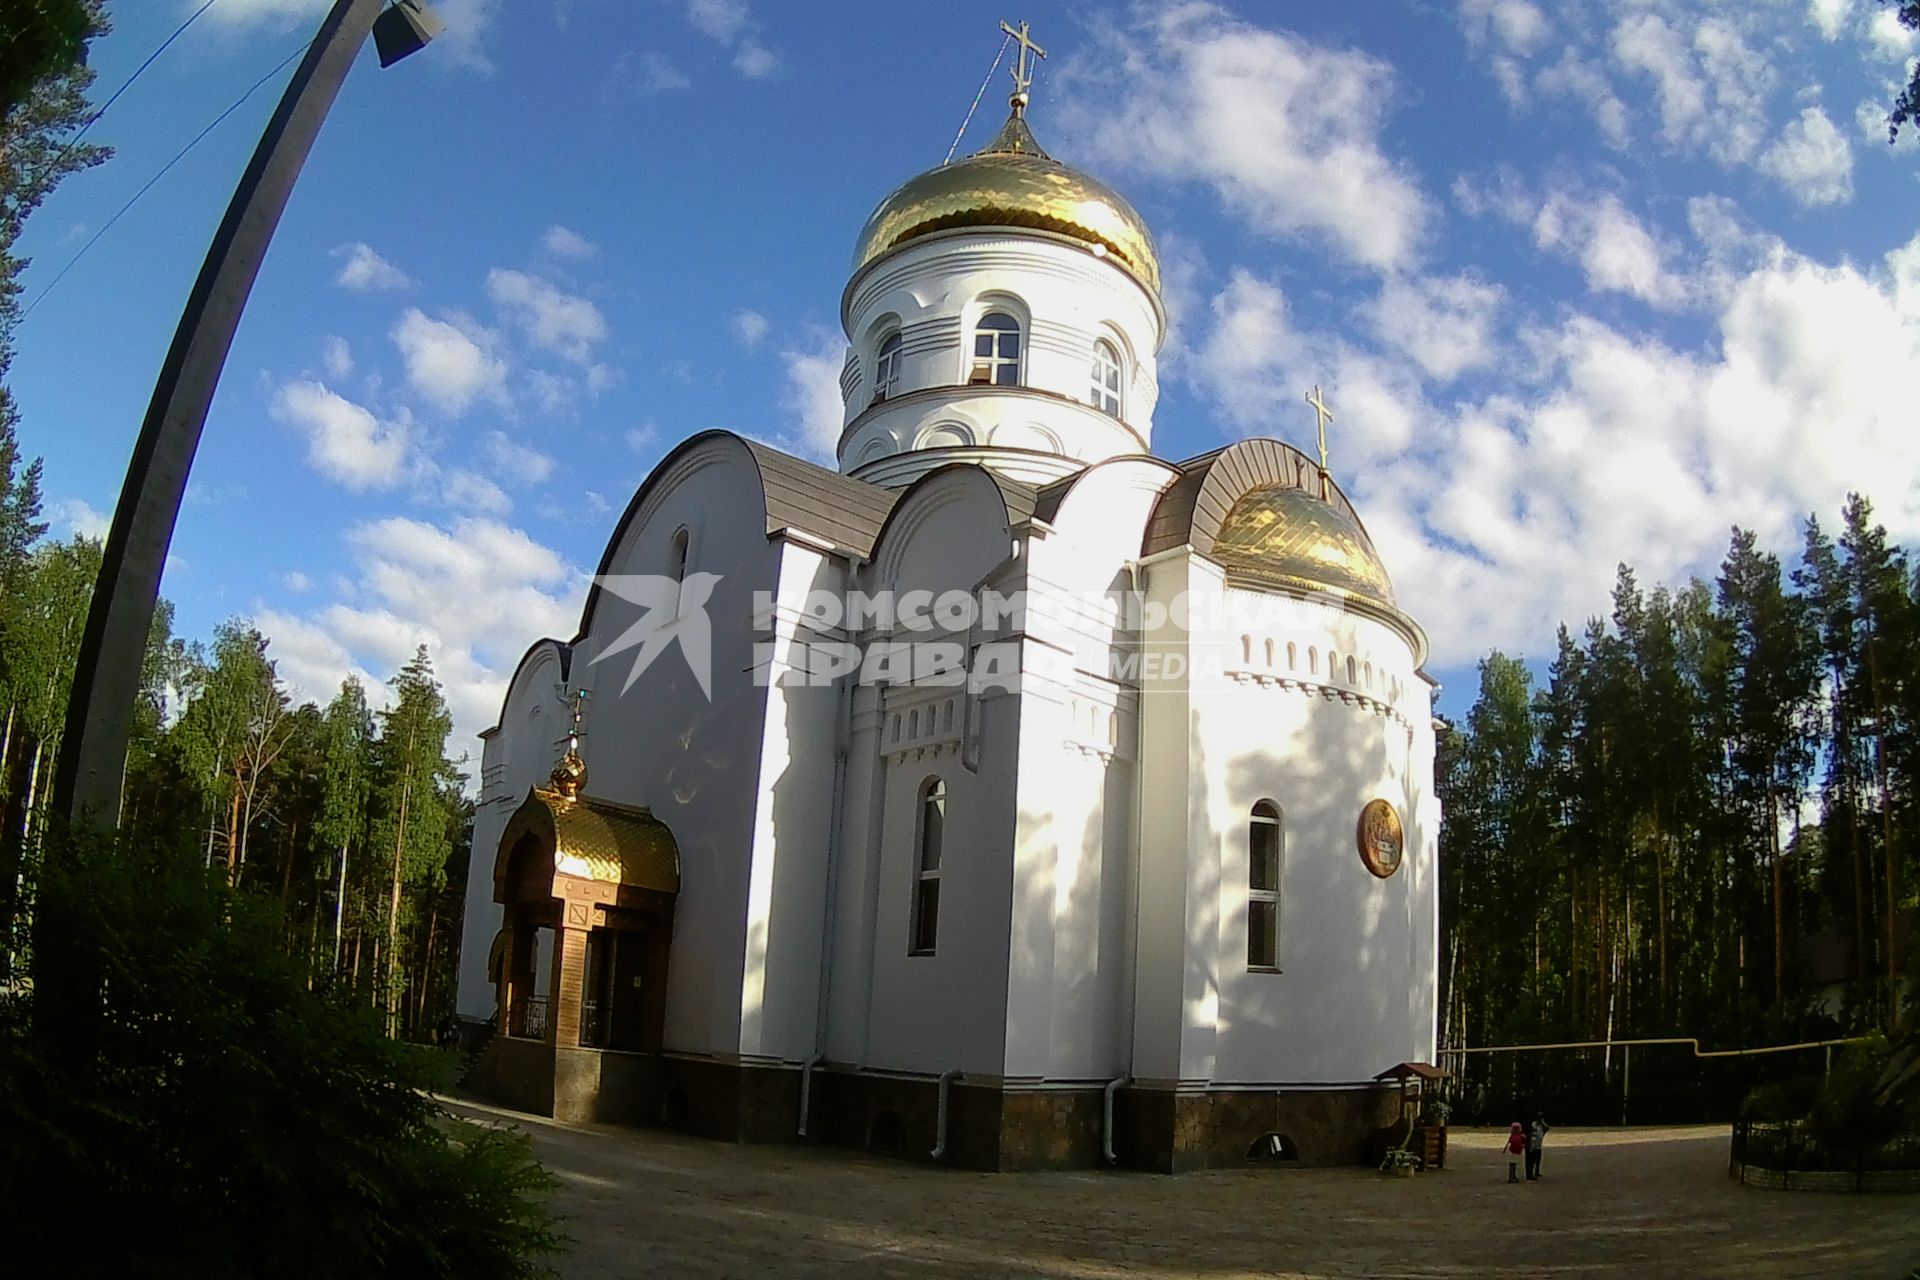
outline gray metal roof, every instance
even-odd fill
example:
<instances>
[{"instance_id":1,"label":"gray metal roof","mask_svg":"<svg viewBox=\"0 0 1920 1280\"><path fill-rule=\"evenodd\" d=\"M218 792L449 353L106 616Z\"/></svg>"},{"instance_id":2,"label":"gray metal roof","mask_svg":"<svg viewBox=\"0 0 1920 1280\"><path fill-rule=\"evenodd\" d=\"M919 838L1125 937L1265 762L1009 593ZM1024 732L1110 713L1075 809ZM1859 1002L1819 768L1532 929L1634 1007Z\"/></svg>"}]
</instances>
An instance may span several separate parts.
<instances>
[{"instance_id":1,"label":"gray metal roof","mask_svg":"<svg viewBox=\"0 0 1920 1280\"><path fill-rule=\"evenodd\" d=\"M868 556L899 493L867 482L847 477L758 441L743 439L760 472L767 510L767 533L772 534L792 528L864 558Z\"/></svg>"}]
</instances>

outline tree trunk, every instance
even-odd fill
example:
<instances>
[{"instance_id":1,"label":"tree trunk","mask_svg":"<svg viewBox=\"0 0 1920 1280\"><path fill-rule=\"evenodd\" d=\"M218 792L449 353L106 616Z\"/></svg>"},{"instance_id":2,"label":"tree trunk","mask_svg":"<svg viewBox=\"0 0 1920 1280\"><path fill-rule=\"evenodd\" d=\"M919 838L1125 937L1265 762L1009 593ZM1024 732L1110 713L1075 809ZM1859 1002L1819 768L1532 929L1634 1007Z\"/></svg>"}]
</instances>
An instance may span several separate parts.
<instances>
[{"instance_id":1,"label":"tree trunk","mask_svg":"<svg viewBox=\"0 0 1920 1280\"><path fill-rule=\"evenodd\" d=\"M1773 939L1774 1012L1777 1020L1784 1014L1785 923L1784 906L1784 879L1778 827L1778 800L1775 788L1770 781L1766 795L1767 834L1771 875Z\"/></svg>"},{"instance_id":2,"label":"tree trunk","mask_svg":"<svg viewBox=\"0 0 1920 1280\"><path fill-rule=\"evenodd\" d=\"M1878 658L1878 636L1867 644L1870 681L1875 707L1875 770L1881 810L1882 846L1887 911L1885 924L1887 947L1886 957L1887 979L1888 1026L1898 1026L1900 1015L1900 957L1896 948L1896 929L1899 901L1896 890L1893 806L1886 755L1887 717L1883 685Z\"/></svg>"},{"instance_id":3,"label":"tree trunk","mask_svg":"<svg viewBox=\"0 0 1920 1280\"><path fill-rule=\"evenodd\" d=\"M339 881L336 899L335 926L334 967L336 975L340 967L344 933L344 910L346 901L348 860L348 843L343 841L340 848ZM358 962L358 952L356 943L355 962L355 975L357 980Z\"/></svg>"},{"instance_id":4,"label":"tree trunk","mask_svg":"<svg viewBox=\"0 0 1920 1280\"><path fill-rule=\"evenodd\" d=\"M237 884L239 873L239 843L238 830L240 818L241 795L240 780L236 771L228 812L226 861L229 885Z\"/></svg>"},{"instance_id":5,"label":"tree trunk","mask_svg":"<svg viewBox=\"0 0 1920 1280\"><path fill-rule=\"evenodd\" d=\"M417 1032L424 1028L431 983L437 928L437 903L430 911L423 962L416 1005L415 1028Z\"/></svg>"}]
</instances>

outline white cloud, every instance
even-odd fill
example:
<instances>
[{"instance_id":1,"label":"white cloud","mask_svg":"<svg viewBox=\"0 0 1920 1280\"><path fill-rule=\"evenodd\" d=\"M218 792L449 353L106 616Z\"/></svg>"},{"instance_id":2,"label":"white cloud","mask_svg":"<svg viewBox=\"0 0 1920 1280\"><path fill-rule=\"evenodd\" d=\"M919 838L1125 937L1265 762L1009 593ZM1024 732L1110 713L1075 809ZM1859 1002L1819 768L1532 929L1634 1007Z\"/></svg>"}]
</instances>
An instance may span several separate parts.
<instances>
[{"instance_id":1,"label":"white cloud","mask_svg":"<svg viewBox=\"0 0 1920 1280\"><path fill-rule=\"evenodd\" d=\"M759 38L760 28L745 0L686 0L685 9L688 22L701 34L734 52L733 64L736 71L747 78L765 78L777 68L778 58Z\"/></svg>"},{"instance_id":2,"label":"white cloud","mask_svg":"<svg viewBox=\"0 0 1920 1280\"><path fill-rule=\"evenodd\" d=\"M1693 294L1689 280L1674 263L1678 251L1648 227L1612 193L1600 194L1567 186L1555 187L1542 196L1532 195L1512 170L1500 169L1485 181L1458 180L1453 188L1456 199L1470 215L1491 214L1530 230L1537 247L1566 256L1579 264L1589 287L1596 292L1620 292L1662 308L1684 305Z\"/></svg>"},{"instance_id":3,"label":"white cloud","mask_svg":"<svg viewBox=\"0 0 1920 1280\"><path fill-rule=\"evenodd\" d=\"M1622 68L1651 82L1662 125L1662 137L1682 152L1703 150L1725 163L1750 161L1767 134L1765 103L1776 76L1770 63L1748 45L1741 31L1724 17L1702 18L1691 30L1675 26L1659 13L1642 10L1624 18L1612 29L1612 56Z\"/></svg>"},{"instance_id":4,"label":"white cloud","mask_svg":"<svg viewBox=\"0 0 1920 1280\"><path fill-rule=\"evenodd\" d=\"M555 459L545 453L516 441L499 431L493 431L486 436L482 451L489 465L502 480L516 484L540 485L548 481L556 469Z\"/></svg>"},{"instance_id":5,"label":"white cloud","mask_svg":"<svg viewBox=\"0 0 1920 1280\"><path fill-rule=\"evenodd\" d=\"M735 312L732 318L732 326L735 337L748 348L754 348L763 340L770 328L770 323L766 316L754 310L742 308Z\"/></svg>"},{"instance_id":6,"label":"white cloud","mask_svg":"<svg viewBox=\"0 0 1920 1280\"><path fill-rule=\"evenodd\" d=\"M832 466L844 418L844 405L838 380L846 358L845 343L835 335L822 334L810 348L784 351L781 356L788 381L781 401L795 430L777 436L772 442L803 457Z\"/></svg>"},{"instance_id":7,"label":"white cloud","mask_svg":"<svg viewBox=\"0 0 1920 1280\"><path fill-rule=\"evenodd\" d=\"M1902 25L1895 8L1887 7L1876 11L1868 27L1868 38L1873 51L1882 58L1902 63L1920 48L1920 32Z\"/></svg>"},{"instance_id":8,"label":"white cloud","mask_svg":"<svg viewBox=\"0 0 1920 1280\"><path fill-rule=\"evenodd\" d=\"M337 336L329 336L323 340L323 367L328 377L337 381L349 375L355 367L350 347L346 340Z\"/></svg>"},{"instance_id":9,"label":"white cloud","mask_svg":"<svg viewBox=\"0 0 1920 1280\"><path fill-rule=\"evenodd\" d=\"M81 499L65 499L55 503L48 509L49 523L66 536L100 540L105 540L111 524L111 516L98 511Z\"/></svg>"},{"instance_id":10,"label":"white cloud","mask_svg":"<svg viewBox=\"0 0 1920 1280\"><path fill-rule=\"evenodd\" d=\"M1614 91L1610 82L1594 63L1577 55L1573 47L1568 46L1559 61L1542 69L1535 78L1534 83L1539 92L1550 97L1566 97L1585 104L1607 145L1617 150L1625 150L1630 142L1629 112L1625 104Z\"/></svg>"},{"instance_id":11,"label":"white cloud","mask_svg":"<svg viewBox=\"0 0 1920 1280\"><path fill-rule=\"evenodd\" d=\"M1807 11L1808 20L1817 28L1824 39L1830 42L1837 40L1844 32L1853 14L1854 0L1809 0Z\"/></svg>"},{"instance_id":12,"label":"white cloud","mask_svg":"<svg viewBox=\"0 0 1920 1280\"><path fill-rule=\"evenodd\" d=\"M339 246L332 251L332 256L343 261L343 265L335 283L343 287L363 292L404 288L412 284L411 278L365 243L353 242Z\"/></svg>"},{"instance_id":13,"label":"white cloud","mask_svg":"<svg viewBox=\"0 0 1920 1280\"><path fill-rule=\"evenodd\" d=\"M690 88L693 80L669 58L655 49L626 52L615 60L613 73L608 86L610 90L629 83L642 94L653 94Z\"/></svg>"},{"instance_id":14,"label":"white cloud","mask_svg":"<svg viewBox=\"0 0 1920 1280\"><path fill-rule=\"evenodd\" d=\"M1616 562L1633 564L1648 585L1715 571L1733 523L1755 529L1764 545L1792 554L1808 511L1831 521L1848 490L1865 490L1896 541L1920 536L1920 434L1912 430L1912 406L1920 401L1920 237L1889 258L1885 275L1811 261L1774 240L1761 247L1725 201L1707 200L1689 210L1728 275L1700 344L1687 348L1571 310L1528 321L1470 398L1441 407L1349 338L1304 326L1275 286L1239 271L1214 300L1214 324L1197 357L1199 388L1240 430L1310 441L1311 415L1298 405L1300 391L1320 370L1333 369L1335 477L1347 482L1393 575L1402 604L1430 631L1437 665L1468 661L1493 643L1544 654L1556 624L1604 612Z\"/></svg>"},{"instance_id":15,"label":"white cloud","mask_svg":"<svg viewBox=\"0 0 1920 1280\"><path fill-rule=\"evenodd\" d=\"M1412 357L1429 376L1442 382L1451 381L1464 372L1489 364L1495 358L1494 329L1504 290L1472 275L1450 277L1398 278L1384 283L1377 298L1361 310L1384 343Z\"/></svg>"},{"instance_id":16,"label":"white cloud","mask_svg":"<svg viewBox=\"0 0 1920 1280\"><path fill-rule=\"evenodd\" d=\"M1759 157L1758 169L1776 179L1801 206L1806 207L1844 203L1852 197L1853 156L1849 141L1818 106L1810 106L1783 129L1775 142Z\"/></svg>"},{"instance_id":17,"label":"white cloud","mask_svg":"<svg viewBox=\"0 0 1920 1280\"><path fill-rule=\"evenodd\" d=\"M422 496L435 504L465 515L480 516L504 516L512 510L512 500L501 487L489 478L469 469L457 468L446 471L433 466L423 473Z\"/></svg>"},{"instance_id":18,"label":"white cloud","mask_svg":"<svg viewBox=\"0 0 1920 1280\"><path fill-rule=\"evenodd\" d=\"M287 589L297 594L304 594L310 592L314 585L312 578L306 573L295 570L280 575L280 580Z\"/></svg>"},{"instance_id":19,"label":"white cloud","mask_svg":"<svg viewBox=\"0 0 1920 1280\"><path fill-rule=\"evenodd\" d=\"M1072 91L1059 109L1081 163L1106 176L1204 185L1236 215L1259 232L1326 245L1349 262L1386 271L1411 262L1427 232L1431 209L1413 174L1382 151L1379 134L1394 84L1390 65L1356 50L1333 49L1238 21L1211 3L1188 3L1162 10L1139 7L1127 28L1106 33L1099 49L1062 72Z\"/></svg>"},{"instance_id":20,"label":"white cloud","mask_svg":"<svg viewBox=\"0 0 1920 1280\"><path fill-rule=\"evenodd\" d=\"M382 421L369 410L341 396L317 381L301 380L282 385L274 397L270 410L274 419L299 429L307 440L307 460L317 471L355 491L392 487L405 476L410 454L410 424L404 415L392 421Z\"/></svg>"},{"instance_id":21,"label":"white cloud","mask_svg":"<svg viewBox=\"0 0 1920 1280\"><path fill-rule=\"evenodd\" d=\"M402 354L411 386L423 397L446 412L459 415L481 398L505 404L506 364L492 353L486 332L459 317L447 320L432 319L416 308L408 308L390 335Z\"/></svg>"},{"instance_id":22,"label":"white cloud","mask_svg":"<svg viewBox=\"0 0 1920 1280\"><path fill-rule=\"evenodd\" d=\"M347 674L358 674L377 703L383 694L382 678L410 660L417 645L427 645L455 722L452 751L478 751L472 736L495 721L508 678L527 645L544 635L569 636L574 628L585 579L557 553L519 530L492 519L464 518L446 526L396 517L357 525L346 536L355 567L343 598L301 615L263 609L254 620L271 639L282 673L303 697L329 698Z\"/></svg>"},{"instance_id":23,"label":"white cloud","mask_svg":"<svg viewBox=\"0 0 1920 1280\"><path fill-rule=\"evenodd\" d=\"M562 291L544 279L514 270L495 268L487 274L488 295L535 346L554 352L577 363L589 363L595 347L607 337L604 319L592 301Z\"/></svg>"},{"instance_id":24,"label":"white cloud","mask_svg":"<svg viewBox=\"0 0 1920 1280\"><path fill-rule=\"evenodd\" d=\"M599 254L598 246L579 233L561 225L556 224L549 227L543 235L542 244L547 251L557 257L573 260L589 259Z\"/></svg>"},{"instance_id":25,"label":"white cloud","mask_svg":"<svg viewBox=\"0 0 1920 1280\"><path fill-rule=\"evenodd\" d=\"M1534 52L1546 41L1552 30L1542 10L1528 0L1462 0L1460 7L1462 23L1471 41L1478 43L1491 40L1504 49L1523 56Z\"/></svg>"}]
</instances>

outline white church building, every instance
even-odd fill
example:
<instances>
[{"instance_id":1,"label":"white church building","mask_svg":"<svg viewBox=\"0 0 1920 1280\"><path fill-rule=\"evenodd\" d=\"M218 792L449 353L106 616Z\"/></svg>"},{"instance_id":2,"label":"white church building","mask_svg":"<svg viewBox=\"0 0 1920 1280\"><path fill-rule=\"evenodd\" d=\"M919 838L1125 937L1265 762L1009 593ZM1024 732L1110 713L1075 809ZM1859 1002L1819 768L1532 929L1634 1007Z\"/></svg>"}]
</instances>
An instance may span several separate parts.
<instances>
[{"instance_id":1,"label":"white church building","mask_svg":"<svg viewBox=\"0 0 1920 1280\"><path fill-rule=\"evenodd\" d=\"M983 1169L1124 1165L1169 1171L1239 1162L1274 1133L1306 1162L1352 1161L1398 1112L1386 1070L1435 1057L1439 810L1425 636L1403 611L1358 514L1320 462L1275 439L1249 439L1176 463L1152 454L1157 358L1165 330L1155 243L1138 213L1112 189L1046 155L1027 125L1023 55L1011 118L979 153L916 176L884 200L861 231L840 309L848 341L837 472L725 431L696 434L660 461L613 528L576 636L533 644L485 741L460 980L461 1015L493 1029L467 1087L519 1108L565 1118L668 1125L726 1140L836 1142ZM877 654L961 654L962 670Z\"/></svg>"}]
</instances>

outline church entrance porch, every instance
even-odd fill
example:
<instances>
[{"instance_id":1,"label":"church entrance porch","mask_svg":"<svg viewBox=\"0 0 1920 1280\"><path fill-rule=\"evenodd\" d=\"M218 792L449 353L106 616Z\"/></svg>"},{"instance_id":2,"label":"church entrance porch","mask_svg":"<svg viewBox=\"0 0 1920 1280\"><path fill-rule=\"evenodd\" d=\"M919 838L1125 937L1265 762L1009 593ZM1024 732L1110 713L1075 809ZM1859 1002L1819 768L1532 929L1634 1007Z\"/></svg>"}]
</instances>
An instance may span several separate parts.
<instances>
[{"instance_id":1,"label":"church entrance porch","mask_svg":"<svg viewBox=\"0 0 1920 1280\"><path fill-rule=\"evenodd\" d=\"M651 1065L662 1041L674 905L680 885L677 847L668 829L645 810L583 796L584 767L563 762L551 788L535 788L505 826L494 867L495 900L504 910L491 966L500 1034L486 1047L464 1084L475 1093L521 1110L572 1120L637 1120L635 1101L657 1090Z\"/></svg>"}]
</instances>

